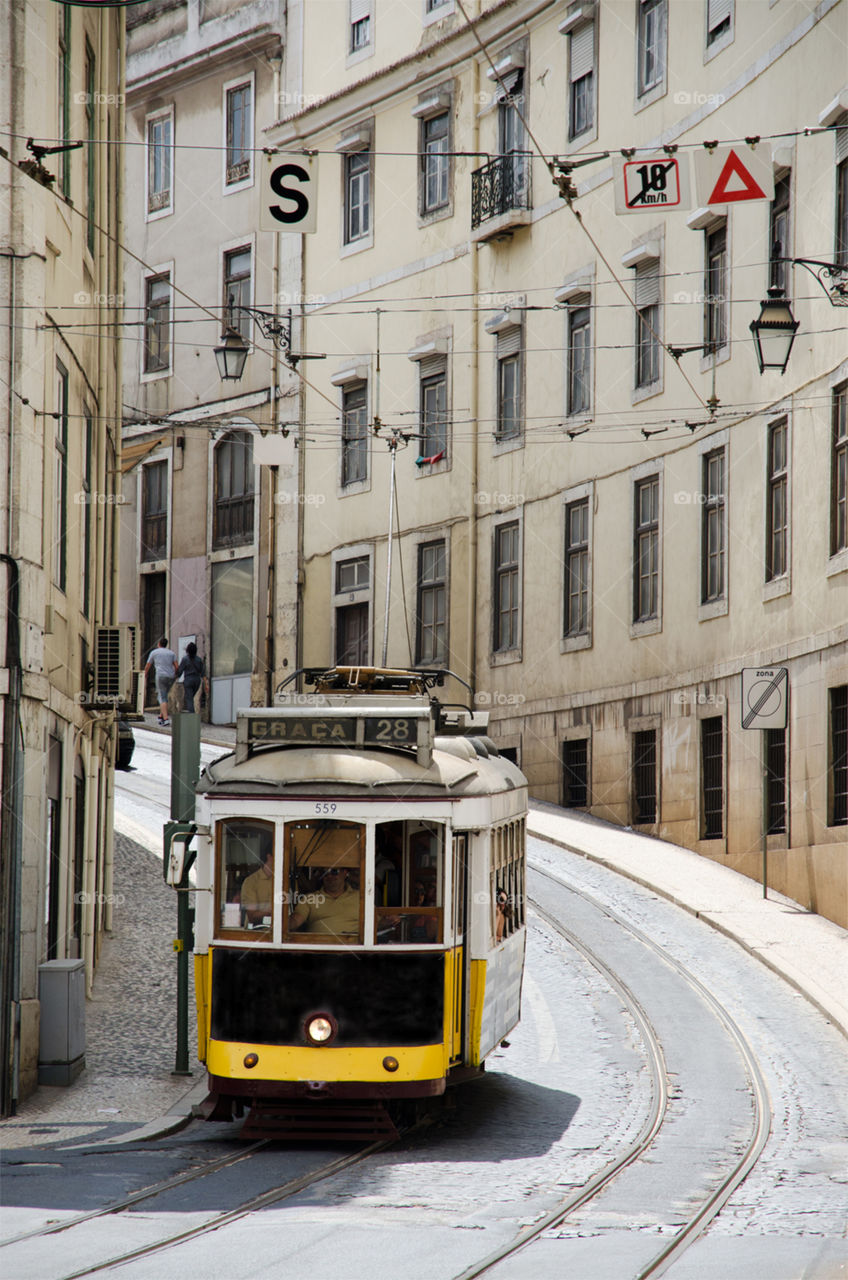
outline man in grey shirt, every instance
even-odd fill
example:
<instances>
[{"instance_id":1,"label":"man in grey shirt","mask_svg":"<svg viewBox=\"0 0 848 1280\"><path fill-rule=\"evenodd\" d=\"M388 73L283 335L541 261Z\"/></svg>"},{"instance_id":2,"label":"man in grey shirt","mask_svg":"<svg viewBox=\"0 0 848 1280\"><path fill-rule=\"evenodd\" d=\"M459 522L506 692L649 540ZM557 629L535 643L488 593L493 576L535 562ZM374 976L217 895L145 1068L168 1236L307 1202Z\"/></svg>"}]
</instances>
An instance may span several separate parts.
<instances>
[{"instance_id":1,"label":"man in grey shirt","mask_svg":"<svg viewBox=\"0 0 848 1280\"><path fill-rule=\"evenodd\" d=\"M176 655L168 646L167 637L162 636L157 645L150 653L145 668L144 675L146 681L151 665L155 668L157 690L160 706L159 725L165 726L169 725L167 702L168 694L175 677L177 669Z\"/></svg>"}]
</instances>

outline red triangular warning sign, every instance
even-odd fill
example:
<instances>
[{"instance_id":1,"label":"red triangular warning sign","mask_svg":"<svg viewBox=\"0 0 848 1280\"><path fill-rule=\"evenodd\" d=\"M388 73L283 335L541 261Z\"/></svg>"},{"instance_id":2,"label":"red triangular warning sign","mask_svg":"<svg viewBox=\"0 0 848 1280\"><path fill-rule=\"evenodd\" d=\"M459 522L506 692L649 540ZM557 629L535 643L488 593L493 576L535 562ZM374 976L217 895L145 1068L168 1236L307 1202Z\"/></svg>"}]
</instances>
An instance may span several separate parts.
<instances>
[{"instance_id":1,"label":"red triangular warning sign","mask_svg":"<svg viewBox=\"0 0 848 1280\"><path fill-rule=\"evenodd\" d=\"M708 206L739 201L769 198L740 159L736 152L731 150L723 166L714 188L707 202ZM741 188L734 183L735 189L729 190L729 184L734 177L743 184Z\"/></svg>"}]
</instances>

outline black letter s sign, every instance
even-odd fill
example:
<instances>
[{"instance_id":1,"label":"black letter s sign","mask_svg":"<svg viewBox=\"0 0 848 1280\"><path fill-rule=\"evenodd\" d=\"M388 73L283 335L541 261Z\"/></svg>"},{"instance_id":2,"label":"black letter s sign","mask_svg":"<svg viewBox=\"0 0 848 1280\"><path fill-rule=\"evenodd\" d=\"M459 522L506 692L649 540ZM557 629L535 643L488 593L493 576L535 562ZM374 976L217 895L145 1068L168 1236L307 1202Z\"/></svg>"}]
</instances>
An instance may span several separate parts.
<instances>
[{"instance_id":1,"label":"black letter s sign","mask_svg":"<svg viewBox=\"0 0 848 1280\"><path fill-rule=\"evenodd\" d=\"M291 188L284 185L284 179L292 178L300 182L310 182L310 175L306 169L296 164L283 164L274 169L270 176L270 185L274 193L282 199L292 202L295 207L293 211L287 211L278 206L268 205L271 216L278 221L287 224L302 222L309 212L309 202L307 196L297 188Z\"/></svg>"}]
</instances>

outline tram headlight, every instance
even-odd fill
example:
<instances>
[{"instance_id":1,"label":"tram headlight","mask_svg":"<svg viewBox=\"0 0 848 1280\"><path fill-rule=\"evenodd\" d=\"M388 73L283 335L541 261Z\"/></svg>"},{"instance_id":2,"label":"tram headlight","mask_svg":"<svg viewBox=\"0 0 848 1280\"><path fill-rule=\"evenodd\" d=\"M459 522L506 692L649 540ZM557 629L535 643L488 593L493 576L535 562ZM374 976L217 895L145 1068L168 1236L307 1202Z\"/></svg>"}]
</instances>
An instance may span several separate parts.
<instances>
[{"instance_id":1,"label":"tram headlight","mask_svg":"<svg viewBox=\"0 0 848 1280\"><path fill-rule=\"evenodd\" d=\"M337 1023L329 1014L323 1013L311 1016L306 1021L304 1030L307 1038L312 1044L319 1045L326 1044L334 1038L337 1031Z\"/></svg>"}]
</instances>

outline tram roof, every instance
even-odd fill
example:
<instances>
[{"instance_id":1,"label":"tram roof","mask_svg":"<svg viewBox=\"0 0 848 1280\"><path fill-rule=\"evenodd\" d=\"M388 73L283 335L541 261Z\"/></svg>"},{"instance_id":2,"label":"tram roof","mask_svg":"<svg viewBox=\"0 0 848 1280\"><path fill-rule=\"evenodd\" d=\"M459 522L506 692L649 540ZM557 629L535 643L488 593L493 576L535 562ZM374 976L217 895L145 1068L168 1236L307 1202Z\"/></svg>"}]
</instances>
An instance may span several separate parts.
<instances>
[{"instance_id":1,"label":"tram roof","mask_svg":"<svg viewBox=\"0 0 848 1280\"><path fill-rule=\"evenodd\" d=\"M353 750L343 747L314 747L270 746L257 750L247 760L237 761L235 752L223 756L207 766L198 783L197 790L211 797L219 795L267 795L344 789L351 794L366 792L375 795L442 795L446 798L489 795L527 788L526 778L516 766L495 752L493 744L467 737L435 737L431 762L426 767L417 762L415 755L394 750Z\"/></svg>"}]
</instances>

